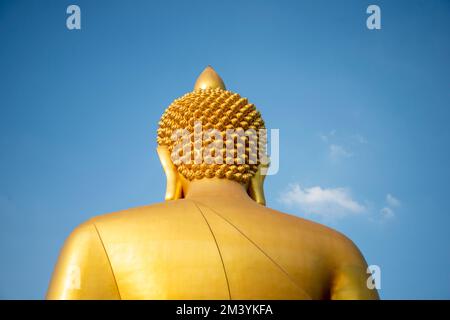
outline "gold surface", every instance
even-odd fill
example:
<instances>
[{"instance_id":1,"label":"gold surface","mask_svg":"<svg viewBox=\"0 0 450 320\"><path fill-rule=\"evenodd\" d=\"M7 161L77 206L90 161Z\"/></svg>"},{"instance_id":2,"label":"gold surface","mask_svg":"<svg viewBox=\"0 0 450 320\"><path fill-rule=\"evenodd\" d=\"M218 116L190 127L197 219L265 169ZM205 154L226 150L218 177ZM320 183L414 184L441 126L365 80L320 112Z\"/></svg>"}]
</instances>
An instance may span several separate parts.
<instances>
[{"instance_id":1,"label":"gold surface","mask_svg":"<svg viewBox=\"0 0 450 320\"><path fill-rule=\"evenodd\" d=\"M166 146L158 146L157 151L167 178L165 202L95 217L76 228L65 242L53 274L47 295L47 299L378 299L378 292L367 288L367 265L363 257L352 241L336 231L316 223L265 207L263 184L265 179L258 170L246 184L221 178L184 179L170 159L170 154ZM207 68L197 82L196 87L225 85Z\"/></svg>"},{"instance_id":2,"label":"gold surface","mask_svg":"<svg viewBox=\"0 0 450 320\"><path fill-rule=\"evenodd\" d=\"M214 89L219 88L225 90L226 90L225 84L224 83L222 79L211 66L207 66L197 79L195 84L194 86L194 90L196 90L203 89L201 90L210 89Z\"/></svg>"}]
</instances>

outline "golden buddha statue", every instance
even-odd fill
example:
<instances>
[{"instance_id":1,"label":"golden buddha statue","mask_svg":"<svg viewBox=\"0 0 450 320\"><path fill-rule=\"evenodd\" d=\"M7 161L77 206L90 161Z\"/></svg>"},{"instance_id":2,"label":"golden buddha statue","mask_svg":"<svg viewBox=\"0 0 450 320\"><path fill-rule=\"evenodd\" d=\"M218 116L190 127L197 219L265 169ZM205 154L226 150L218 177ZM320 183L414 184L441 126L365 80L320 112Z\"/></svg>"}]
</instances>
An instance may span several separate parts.
<instances>
[{"instance_id":1,"label":"golden buddha statue","mask_svg":"<svg viewBox=\"0 0 450 320\"><path fill-rule=\"evenodd\" d=\"M237 161L229 158L237 155L239 146L249 152L255 152L248 143L237 143L228 155L220 149L209 154L209 160L225 155L226 163L206 161L198 162L188 161L204 151L206 142L197 143L191 133L187 144L195 149L193 153L177 150L172 134L179 129L195 132L197 123L201 122L203 129L216 129L223 137L228 129L259 130L265 127L259 111L243 97L226 89L223 81L211 67L207 67L197 80L193 91L174 101L167 109L159 122L157 151L167 178L165 202L95 217L77 227L67 239L61 252L47 294L47 299L378 299L378 291L367 288L366 262L357 247L347 238L338 232L319 224L265 207L262 169L265 164L260 160L247 164L249 154L244 152Z\"/></svg>"}]
</instances>

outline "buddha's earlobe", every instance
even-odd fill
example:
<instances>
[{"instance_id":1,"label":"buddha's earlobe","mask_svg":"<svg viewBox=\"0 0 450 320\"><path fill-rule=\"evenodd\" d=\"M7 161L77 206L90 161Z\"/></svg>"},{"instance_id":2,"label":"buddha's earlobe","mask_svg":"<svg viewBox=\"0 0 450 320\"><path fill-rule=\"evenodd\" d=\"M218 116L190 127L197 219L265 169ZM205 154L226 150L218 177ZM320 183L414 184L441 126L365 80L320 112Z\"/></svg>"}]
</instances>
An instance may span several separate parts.
<instances>
[{"instance_id":1,"label":"buddha's earlobe","mask_svg":"<svg viewBox=\"0 0 450 320\"><path fill-rule=\"evenodd\" d=\"M171 200L175 200L183 198L182 186L182 182L179 175L177 169L173 163L171 159L170 153L167 146L158 146L157 151L160 161L166 176L166 188L165 199L166 201Z\"/></svg>"},{"instance_id":2,"label":"buddha's earlobe","mask_svg":"<svg viewBox=\"0 0 450 320\"><path fill-rule=\"evenodd\" d=\"M263 185L264 183L265 175L261 174L261 169L262 165L260 165L257 171L254 176L250 179L247 192L252 199L259 204L265 206L266 204Z\"/></svg>"}]
</instances>

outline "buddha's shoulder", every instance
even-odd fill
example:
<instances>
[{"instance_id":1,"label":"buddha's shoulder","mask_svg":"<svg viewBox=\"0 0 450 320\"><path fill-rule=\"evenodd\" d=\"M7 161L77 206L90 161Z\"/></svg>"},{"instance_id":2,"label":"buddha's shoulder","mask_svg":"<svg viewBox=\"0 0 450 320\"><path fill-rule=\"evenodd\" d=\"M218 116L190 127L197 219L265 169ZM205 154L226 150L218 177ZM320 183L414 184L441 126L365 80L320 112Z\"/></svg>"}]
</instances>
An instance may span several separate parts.
<instances>
[{"instance_id":1,"label":"buddha's shoulder","mask_svg":"<svg viewBox=\"0 0 450 320\"><path fill-rule=\"evenodd\" d=\"M314 241L318 242L323 246L330 247L330 249L336 250L353 251L356 247L352 240L342 233L332 228L316 222L297 216L276 210L268 208L264 210L276 216L280 226L287 232L294 235L299 235L303 239L314 239Z\"/></svg>"},{"instance_id":2,"label":"buddha's shoulder","mask_svg":"<svg viewBox=\"0 0 450 320\"><path fill-rule=\"evenodd\" d=\"M93 224L96 226L121 226L123 229L130 225L135 225L139 223L154 224L162 221L169 222L192 219L193 213L197 213L195 205L191 202L182 199L182 200L167 201L159 203L131 208L115 212L98 215L91 218L84 224Z\"/></svg>"}]
</instances>

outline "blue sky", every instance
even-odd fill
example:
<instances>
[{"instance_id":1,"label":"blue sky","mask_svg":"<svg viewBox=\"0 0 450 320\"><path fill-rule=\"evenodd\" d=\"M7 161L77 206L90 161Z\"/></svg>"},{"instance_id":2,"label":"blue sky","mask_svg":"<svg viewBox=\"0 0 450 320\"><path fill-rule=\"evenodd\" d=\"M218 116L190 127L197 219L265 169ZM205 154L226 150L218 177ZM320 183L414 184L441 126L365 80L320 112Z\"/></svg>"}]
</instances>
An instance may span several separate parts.
<instances>
[{"instance_id":1,"label":"blue sky","mask_svg":"<svg viewBox=\"0 0 450 320\"><path fill-rule=\"evenodd\" d=\"M197 75L210 63L222 76L229 89L249 98L261 111L268 127L280 129L280 171L266 180L266 196L270 207L322 222L346 234L360 247L368 263L381 266L381 297L387 299L450 298L450 204L448 200L450 117L450 3L445 1L164 1L0 1L0 299L43 299L61 244L74 227L91 216L161 201L164 195L165 179L155 152L157 121L173 99L191 90ZM72 3L81 7L82 29L69 31L66 27L66 9ZM366 9L372 3L381 7L381 30L368 30Z\"/></svg>"}]
</instances>

